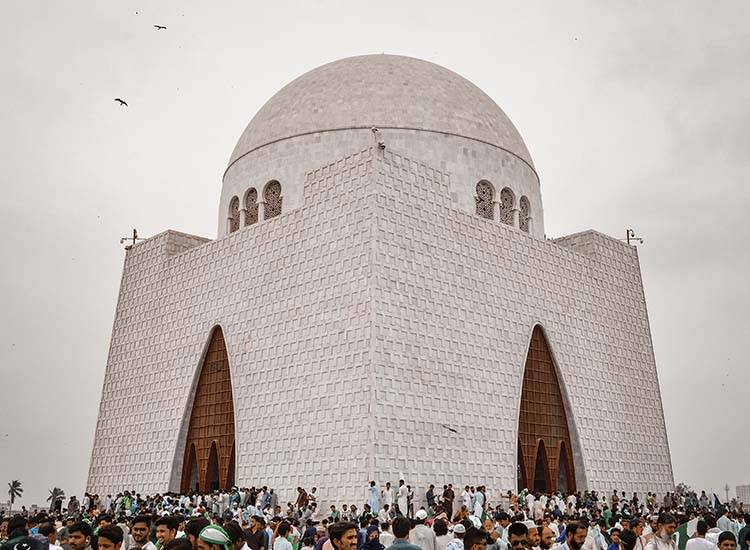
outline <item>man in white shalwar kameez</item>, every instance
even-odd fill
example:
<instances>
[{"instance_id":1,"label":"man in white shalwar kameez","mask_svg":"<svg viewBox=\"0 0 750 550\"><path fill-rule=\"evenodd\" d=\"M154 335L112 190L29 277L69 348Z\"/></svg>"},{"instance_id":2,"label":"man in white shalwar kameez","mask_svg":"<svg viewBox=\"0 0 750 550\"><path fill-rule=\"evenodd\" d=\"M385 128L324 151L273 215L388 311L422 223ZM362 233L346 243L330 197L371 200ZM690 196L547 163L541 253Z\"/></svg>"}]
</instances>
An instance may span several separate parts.
<instances>
[{"instance_id":1,"label":"man in white shalwar kameez","mask_svg":"<svg viewBox=\"0 0 750 550\"><path fill-rule=\"evenodd\" d=\"M481 489L479 489L475 492L474 501L474 510L473 512L476 517L480 519L483 517L484 510L484 506L485 502L484 501L485 497Z\"/></svg>"},{"instance_id":2,"label":"man in white shalwar kameez","mask_svg":"<svg viewBox=\"0 0 750 550\"><path fill-rule=\"evenodd\" d=\"M390 482L386 482L386 488L382 492L382 501L383 505L387 505L391 508L393 508L394 500L394 491L391 486Z\"/></svg>"},{"instance_id":3,"label":"man in white shalwar kameez","mask_svg":"<svg viewBox=\"0 0 750 550\"><path fill-rule=\"evenodd\" d=\"M406 517L408 510L408 490L405 484L404 480L399 480L399 485L397 499L397 503L399 510L400 514Z\"/></svg>"},{"instance_id":4,"label":"man in white shalwar kameez","mask_svg":"<svg viewBox=\"0 0 750 550\"><path fill-rule=\"evenodd\" d=\"M527 495L526 500L526 504L528 512L528 517L532 517L532 511L534 503L536 499L535 495L531 492Z\"/></svg>"},{"instance_id":5,"label":"man in white shalwar kameez","mask_svg":"<svg viewBox=\"0 0 750 550\"><path fill-rule=\"evenodd\" d=\"M469 486L465 486L465 490L461 493L462 503L466 508L468 512L472 512L472 496L469 489Z\"/></svg>"},{"instance_id":6,"label":"man in white shalwar kameez","mask_svg":"<svg viewBox=\"0 0 750 550\"><path fill-rule=\"evenodd\" d=\"M379 511L379 495L380 491L376 485L375 481L371 481L368 488L369 498L369 503L371 508L372 514L377 515Z\"/></svg>"}]
</instances>

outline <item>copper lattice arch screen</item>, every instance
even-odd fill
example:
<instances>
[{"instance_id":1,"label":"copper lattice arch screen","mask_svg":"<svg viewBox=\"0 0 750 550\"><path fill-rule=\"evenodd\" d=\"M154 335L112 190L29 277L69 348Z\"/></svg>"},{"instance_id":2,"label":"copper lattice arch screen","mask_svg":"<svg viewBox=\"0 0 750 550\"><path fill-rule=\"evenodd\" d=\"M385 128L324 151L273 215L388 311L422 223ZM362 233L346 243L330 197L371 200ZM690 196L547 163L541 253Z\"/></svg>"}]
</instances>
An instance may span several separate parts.
<instances>
[{"instance_id":1,"label":"copper lattice arch screen","mask_svg":"<svg viewBox=\"0 0 750 550\"><path fill-rule=\"evenodd\" d=\"M525 365L519 419L518 455L519 463L519 485L532 490L556 491L564 481L569 491L575 490L575 478L567 416L557 375L547 341L541 328L537 325L533 331Z\"/></svg>"},{"instance_id":2,"label":"copper lattice arch screen","mask_svg":"<svg viewBox=\"0 0 750 550\"><path fill-rule=\"evenodd\" d=\"M193 403L185 448L181 486L182 491L186 493L189 489L212 490L220 488L229 489L234 483L234 449L235 439L234 416L231 381L228 357L223 333L220 327L215 327L201 369Z\"/></svg>"}]
</instances>

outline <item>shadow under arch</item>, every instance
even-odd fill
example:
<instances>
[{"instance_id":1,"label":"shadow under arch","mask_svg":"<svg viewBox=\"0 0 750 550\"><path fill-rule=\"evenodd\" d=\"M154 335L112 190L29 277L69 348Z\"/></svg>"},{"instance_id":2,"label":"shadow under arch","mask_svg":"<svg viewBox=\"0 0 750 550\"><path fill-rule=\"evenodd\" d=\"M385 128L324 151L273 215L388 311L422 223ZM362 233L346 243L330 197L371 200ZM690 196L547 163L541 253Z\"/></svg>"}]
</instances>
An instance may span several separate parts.
<instances>
[{"instance_id":1,"label":"shadow under arch","mask_svg":"<svg viewBox=\"0 0 750 550\"><path fill-rule=\"evenodd\" d=\"M547 456L544 440L540 438L538 441L537 448L535 452L534 467L534 474L533 491L538 491L546 493L552 490L549 472L549 462Z\"/></svg>"},{"instance_id":2,"label":"shadow under arch","mask_svg":"<svg viewBox=\"0 0 750 550\"><path fill-rule=\"evenodd\" d=\"M212 326L201 354L185 404L173 459L169 487L172 492L187 492L192 474L191 453L195 452L195 458L201 490L207 490L206 479L212 448L216 447L216 466L234 464L236 424L235 426L235 406L231 380L231 370L228 350L221 325ZM229 488L226 484L230 481L226 472L218 471L219 488Z\"/></svg>"},{"instance_id":3,"label":"shadow under arch","mask_svg":"<svg viewBox=\"0 0 750 550\"><path fill-rule=\"evenodd\" d=\"M556 486L558 491L565 493L570 492L571 480L574 479L574 474L570 470L569 465L565 458L568 452L568 449L564 441L561 441L558 457L557 480Z\"/></svg>"},{"instance_id":4,"label":"shadow under arch","mask_svg":"<svg viewBox=\"0 0 750 550\"><path fill-rule=\"evenodd\" d=\"M215 491L221 489L220 467L216 441L213 441L210 448L205 473L205 478L204 485L208 491Z\"/></svg>"},{"instance_id":5,"label":"shadow under arch","mask_svg":"<svg viewBox=\"0 0 750 550\"><path fill-rule=\"evenodd\" d=\"M181 485L198 492L202 486L199 479L198 464L196 454L195 445L191 444L186 456L185 467L182 473L182 481Z\"/></svg>"},{"instance_id":6,"label":"shadow under arch","mask_svg":"<svg viewBox=\"0 0 750 550\"><path fill-rule=\"evenodd\" d=\"M543 441L544 458L547 463L547 480L548 490L557 490L560 468L564 469L569 491L574 491L587 486L579 437L565 382L543 326L536 322L532 327L524 362L519 400L517 431L517 454L520 466L522 460L526 481L536 481L537 453L539 439Z\"/></svg>"}]
</instances>

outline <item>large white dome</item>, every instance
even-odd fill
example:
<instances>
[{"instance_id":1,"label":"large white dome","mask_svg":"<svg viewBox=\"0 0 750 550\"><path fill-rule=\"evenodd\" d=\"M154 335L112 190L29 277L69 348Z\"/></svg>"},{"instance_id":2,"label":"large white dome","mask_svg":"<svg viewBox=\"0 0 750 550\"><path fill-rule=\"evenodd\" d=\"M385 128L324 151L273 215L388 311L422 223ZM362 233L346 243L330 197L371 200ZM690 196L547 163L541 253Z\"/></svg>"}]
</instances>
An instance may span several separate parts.
<instances>
[{"instance_id":1,"label":"large white dome","mask_svg":"<svg viewBox=\"0 0 750 550\"><path fill-rule=\"evenodd\" d=\"M492 212L485 206L482 214L526 230L534 237L544 238L543 211L539 180L528 151L515 126L493 100L475 85L450 70L420 59L391 55L367 55L339 60L311 70L285 86L260 109L241 135L224 174L219 204L218 233L220 237L240 228L301 207L305 204L305 182L310 172L375 145L372 126L382 130L378 137L387 150L427 165L449 176L449 199L456 208L477 216L478 184L482 181L483 202L492 203ZM498 208L502 197L504 211Z\"/></svg>"},{"instance_id":2,"label":"large white dome","mask_svg":"<svg viewBox=\"0 0 750 550\"><path fill-rule=\"evenodd\" d=\"M229 167L245 155L265 145L296 136L328 131L372 127L429 131L473 139L501 148L522 160L533 169L531 157L515 126L494 101L475 85L452 71L427 61L397 55L365 55L338 60L311 70L285 86L261 108L243 132L231 156Z\"/></svg>"}]
</instances>

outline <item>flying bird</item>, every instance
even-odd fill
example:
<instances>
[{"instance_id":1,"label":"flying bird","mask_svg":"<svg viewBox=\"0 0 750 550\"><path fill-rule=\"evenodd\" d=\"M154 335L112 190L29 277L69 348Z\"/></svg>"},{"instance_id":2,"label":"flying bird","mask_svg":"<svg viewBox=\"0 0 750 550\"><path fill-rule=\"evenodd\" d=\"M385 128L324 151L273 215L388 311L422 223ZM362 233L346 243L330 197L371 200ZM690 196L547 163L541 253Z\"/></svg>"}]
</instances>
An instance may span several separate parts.
<instances>
[{"instance_id":1,"label":"flying bird","mask_svg":"<svg viewBox=\"0 0 750 550\"><path fill-rule=\"evenodd\" d=\"M118 102L121 106L123 106L127 107L128 105L125 101L119 98L115 98L114 101Z\"/></svg>"},{"instance_id":2,"label":"flying bird","mask_svg":"<svg viewBox=\"0 0 750 550\"><path fill-rule=\"evenodd\" d=\"M166 26L154 25L154 27L158 30L166 30L167 28Z\"/></svg>"},{"instance_id":3,"label":"flying bird","mask_svg":"<svg viewBox=\"0 0 750 550\"><path fill-rule=\"evenodd\" d=\"M458 431L444 424L441 424L441 426L453 433L458 433Z\"/></svg>"}]
</instances>

